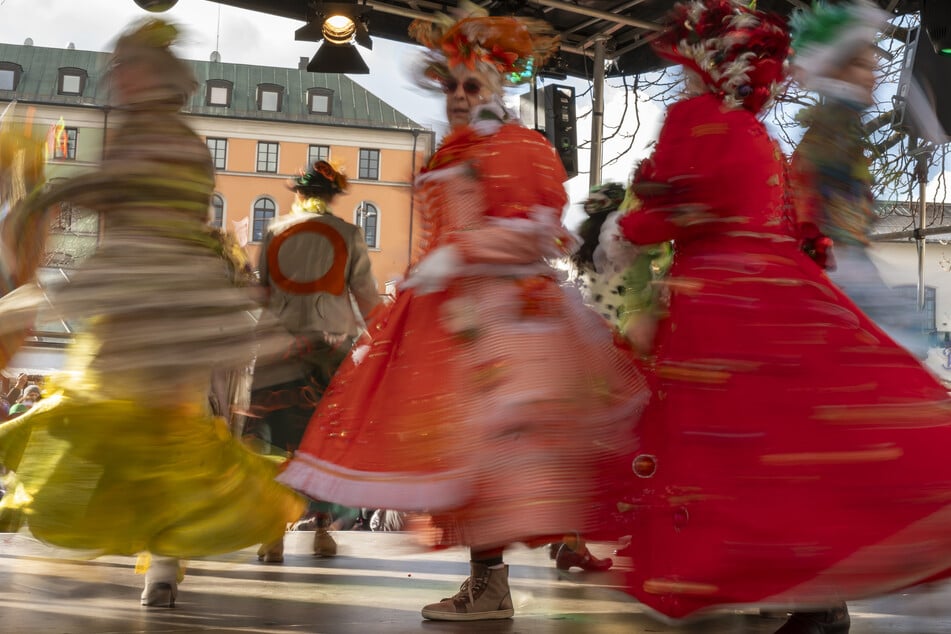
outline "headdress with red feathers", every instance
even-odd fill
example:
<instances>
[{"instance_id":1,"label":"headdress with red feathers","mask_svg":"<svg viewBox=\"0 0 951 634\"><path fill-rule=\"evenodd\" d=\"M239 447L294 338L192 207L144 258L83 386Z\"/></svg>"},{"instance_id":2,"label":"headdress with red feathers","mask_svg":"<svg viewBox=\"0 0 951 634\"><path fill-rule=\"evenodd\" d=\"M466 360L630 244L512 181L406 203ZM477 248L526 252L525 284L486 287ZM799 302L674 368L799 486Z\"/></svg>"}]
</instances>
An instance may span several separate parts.
<instances>
[{"instance_id":1,"label":"headdress with red feathers","mask_svg":"<svg viewBox=\"0 0 951 634\"><path fill-rule=\"evenodd\" d=\"M684 66L695 73L709 91L719 95L728 106L742 107L756 114L767 106L782 88L787 78L788 58L790 50L790 37L783 18L775 14L754 10L735 0L696 0L676 5L670 15L668 28L652 44L658 55Z\"/></svg>"}]
</instances>

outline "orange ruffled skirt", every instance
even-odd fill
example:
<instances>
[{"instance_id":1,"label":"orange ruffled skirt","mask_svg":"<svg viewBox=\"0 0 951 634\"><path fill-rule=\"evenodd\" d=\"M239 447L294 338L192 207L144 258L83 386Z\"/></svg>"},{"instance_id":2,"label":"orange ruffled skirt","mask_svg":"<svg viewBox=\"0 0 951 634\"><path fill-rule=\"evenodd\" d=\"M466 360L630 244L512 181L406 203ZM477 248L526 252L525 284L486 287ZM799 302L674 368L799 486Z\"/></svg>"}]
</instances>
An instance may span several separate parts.
<instances>
[{"instance_id":1,"label":"orange ruffled skirt","mask_svg":"<svg viewBox=\"0 0 951 634\"><path fill-rule=\"evenodd\" d=\"M633 428L650 394L630 350L617 340L607 323L583 304L579 295L547 277L505 278L480 277L459 279L450 290L422 295L404 291L340 369L314 415L299 451L278 479L314 497L347 505L427 512L432 515L432 545L463 544L480 548L594 528L601 519L601 507L594 501L600 467L634 448Z\"/></svg>"}]
</instances>

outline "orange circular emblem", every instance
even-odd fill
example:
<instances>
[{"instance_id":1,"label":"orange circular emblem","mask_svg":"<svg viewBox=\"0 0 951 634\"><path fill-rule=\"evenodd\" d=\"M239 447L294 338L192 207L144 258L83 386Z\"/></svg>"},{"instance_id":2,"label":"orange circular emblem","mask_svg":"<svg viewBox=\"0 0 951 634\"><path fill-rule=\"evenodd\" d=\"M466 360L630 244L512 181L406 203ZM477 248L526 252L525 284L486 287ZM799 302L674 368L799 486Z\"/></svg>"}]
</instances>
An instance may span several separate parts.
<instances>
[{"instance_id":1,"label":"orange circular emblem","mask_svg":"<svg viewBox=\"0 0 951 634\"><path fill-rule=\"evenodd\" d=\"M279 289L292 294L303 295L326 292L336 295L342 294L346 287L345 275L348 253L346 242L337 230L323 222L301 222L274 236L268 247L267 258L270 279ZM313 280L305 281L298 281L290 278L281 270L279 258L280 247L289 239L301 233L314 233L322 236L329 241L333 252L333 261L328 271L323 275Z\"/></svg>"}]
</instances>

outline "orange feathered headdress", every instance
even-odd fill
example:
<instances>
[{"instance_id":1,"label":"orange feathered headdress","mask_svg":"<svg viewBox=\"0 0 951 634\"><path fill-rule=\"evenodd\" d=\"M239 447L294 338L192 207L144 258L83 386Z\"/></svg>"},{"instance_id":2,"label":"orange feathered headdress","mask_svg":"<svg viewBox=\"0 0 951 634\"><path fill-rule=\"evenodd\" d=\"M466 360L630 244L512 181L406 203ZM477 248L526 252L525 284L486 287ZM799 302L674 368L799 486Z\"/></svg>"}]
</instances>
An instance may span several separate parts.
<instances>
[{"instance_id":1,"label":"orange feathered headdress","mask_svg":"<svg viewBox=\"0 0 951 634\"><path fill-rule=\"evenodd\" d=\"M468 2L462 2L453 17L439 14L434 21L415 20L409 27L409 35L432 52L424 73L428 79L437 79L447 74L448 69L462 65L474 70L479 63L499 73L505 83L514 85L528 80L558 48L559 37L548 23L536 19L508 16L491 16L482 8Z\"/></svg>"}]
</instances>

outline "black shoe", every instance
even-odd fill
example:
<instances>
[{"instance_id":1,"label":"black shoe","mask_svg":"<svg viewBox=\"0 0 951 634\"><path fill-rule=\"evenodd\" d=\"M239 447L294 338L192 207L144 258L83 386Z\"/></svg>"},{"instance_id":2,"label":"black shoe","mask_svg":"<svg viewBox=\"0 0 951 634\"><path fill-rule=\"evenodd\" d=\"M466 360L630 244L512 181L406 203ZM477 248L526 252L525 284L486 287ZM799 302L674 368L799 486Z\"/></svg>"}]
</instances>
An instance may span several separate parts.
<instances>
[{"instance_id":1,"label":"black shoe","mask_svg":"<svg viewBox=\"0 0 951 634\"><path fill-rule=\"evenodd\" d=\"M851 622L846 605L842 605L829 610L817 612L793 612L788 620L775 634L848 634Z\"/></svg>"}]
</instances>

